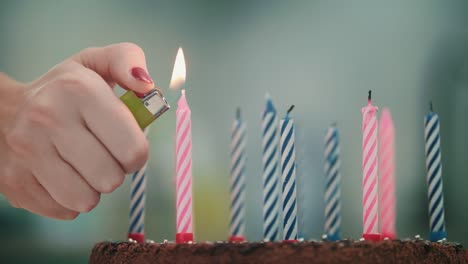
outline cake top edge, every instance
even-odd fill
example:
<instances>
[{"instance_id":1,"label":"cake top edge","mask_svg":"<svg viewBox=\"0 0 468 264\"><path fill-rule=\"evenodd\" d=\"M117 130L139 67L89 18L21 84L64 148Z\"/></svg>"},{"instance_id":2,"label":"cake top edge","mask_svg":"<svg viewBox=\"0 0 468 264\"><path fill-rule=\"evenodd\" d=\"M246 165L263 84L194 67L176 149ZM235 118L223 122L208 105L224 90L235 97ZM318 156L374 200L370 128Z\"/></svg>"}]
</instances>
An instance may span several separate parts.
<instances>
[{"instance_id":1,"label":"cake top edge","mask_svg":"<svg viewBox=\"0 0 468 264\"><path fill-rule=\"evenodd\" d=\"M451 247L466 250L462 244L454 242L432 242L428 240L416 239L411 239L401 240L397 239L393 240L371 241L361 240L354 240L344 239L336 241L320 240L307 240L294 242L276 241L253 241L251 242L247 241L241 242L219 241L205 241L185 243L176 243L173 241L155 242L151 240L148 240L144 243L138 243L134 241L103 241L96 244L96 245L113 245L111 246L128 245L143 246L147 245L166 246L172 245L170 246L188 247L198 245L210 246L229 245L235 245L239 246L246 245L252 246L271 245L289 245L293 247L310 245L315 246L336 246L340 247L359 246L372 246L389 245L402 244L400 245L410 244L428 246Z\"/></svg>"}]
</instances>

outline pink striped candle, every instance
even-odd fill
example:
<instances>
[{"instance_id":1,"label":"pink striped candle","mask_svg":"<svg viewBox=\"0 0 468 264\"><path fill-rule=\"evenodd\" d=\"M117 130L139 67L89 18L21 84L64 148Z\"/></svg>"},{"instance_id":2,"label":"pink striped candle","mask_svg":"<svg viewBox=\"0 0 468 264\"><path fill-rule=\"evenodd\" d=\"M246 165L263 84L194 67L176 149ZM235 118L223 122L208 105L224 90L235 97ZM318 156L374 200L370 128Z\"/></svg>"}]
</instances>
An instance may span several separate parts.
<instances>
[{"instance_id":1,"label":"pink striped candle","mask_svg":"<svg viewBox=\"0 0 468 264\"><path fill-rule=\"evenodd\" d=\"M191 111L188 105L185 94L185 90L181 90L181 96L178 102L178 107L176 113L176 243L184 243L193 241L192 196L192 155L191 150L192 146L191 127Z\"/></svg>"},{"instance_id":2,"label":"pink striped candle","mask_svg":"<svg viewBox=\"0 0 468 264\"><path fill-rule=\"evenodd\" d=\"M377 115L378 108L372 105L371 100L371 91L369 91L368 101L368 105L362 108L362 116L363 120L362 127L362 135L363 139L362 148L363 160L362 164L363 174L363 180L362 184L363 188L363 238L367 240L371 240L375 241L380 240L380 236L378 232L378 204L377 167Z\"/></svg>"},{"instance_id":3,"label":"pink striped candle","mask_svg":"<svg viewBox=\"0 0 468 264\"><path fill-rule=\"evenodd\" d=\"M395 169L394 154L395 156L394 141L395 135L394 126L391 114L388 109L383 109L379 126L379 158L378 156L379 164L379 195L380 203L379 217L380 231L383 238L395 239L396 235L395 226L395 185L394 181Z\"/></svg>"}]
</instances>

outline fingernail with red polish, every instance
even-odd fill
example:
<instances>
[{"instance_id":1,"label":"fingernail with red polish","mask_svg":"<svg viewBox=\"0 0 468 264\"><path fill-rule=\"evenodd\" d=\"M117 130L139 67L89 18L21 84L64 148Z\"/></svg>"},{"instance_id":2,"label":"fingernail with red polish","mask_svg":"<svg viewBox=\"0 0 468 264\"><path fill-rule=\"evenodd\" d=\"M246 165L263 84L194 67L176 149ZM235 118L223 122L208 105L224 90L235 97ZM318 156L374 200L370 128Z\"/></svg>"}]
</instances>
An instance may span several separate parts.
<instances>
[{"instance_id":1,"label":"fingernail with red polish","mask_svg":"<svg viewBox=\"0 0 468 264\"><path fill-rule=\"evenodd\" d=\"M136 67L131 69L131 75L136 79L140 81L147 82L145 83L153 84L153 81L149 74L143 69L139 67Z\"/></svg>"},{"instance_id":2,"label":"fingernail with red polish","mask_svg":"<svg viewBox=\"0 0 468 264\"><path fill-rule=\"evenodd\" d=\"M143 98L145 95L145 93L141 93L134 91L134 93L138 96L136 97Z\"/></svg>"}]
</instances>

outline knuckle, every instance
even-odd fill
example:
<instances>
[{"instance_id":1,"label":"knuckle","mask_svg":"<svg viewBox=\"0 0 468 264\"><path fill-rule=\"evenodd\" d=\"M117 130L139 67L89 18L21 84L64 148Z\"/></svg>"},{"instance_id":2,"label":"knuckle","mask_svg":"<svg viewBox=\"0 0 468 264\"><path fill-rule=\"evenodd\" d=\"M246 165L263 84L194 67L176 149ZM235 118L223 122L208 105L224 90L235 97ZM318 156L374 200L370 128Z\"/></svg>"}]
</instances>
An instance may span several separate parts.
<instances>
[{"instance_id":1,"label":"knuckle","mask_svg":"<svg viewBox=\"0 0 468 264\"><path fill-rule=\"evenodd\" d=\"M53 128L57 127L58 123L58 118L56 112L51 104L38 99L31 102L28 106L25 112L25 118L27 122L33 124L38 125L44 128Z\"/></svg>"},{"instance_id":2,"label":"knuckle","mask_svg":"<svg viewBox=\"0 0 468 264\"><path fill-rule=\"evenodd\" d=\"M53 218L56 218L62 220L72 220L76 219L79 215L79 213L78 212L70 211L65 211L60 213Z\"/></svg>"},{"instance_id":3,"label":"knuckle","mask_svg":"<svg viewBox=\"0 0 468 264\"><path fill-rule=\"evenodd\" d=\"M66 73L64 74L60 77L55 80L55 86L59 89L65 93L70 96L80 95L81 94L86 93L91 91L90 87L88 84L87 78L80 73L73 73L69 72L71 73Z\"/></svg>"},{"instance_id":4,"label":"knuckle","mask_svg":"<svg viewBox=\"0 0 468 264\"><path fill-rule=\"evenodd\" d=\"M52 70L56 70L57 73L64 73L73 72L80 68L82 66L75 61L71 59L67 59L61 63L55 68Z\"/></svg>"},{"instance_id":5,"label":"knuckle","mask_svg":"<svg viewBox=\"0 0 468 264\"><path fill-rule=\"evenodd\" d=\"M113 175L113 177L103 183L99 191L102 193L106 194L111 193L116 190L119 186L121 186L125 178L124 175Z\"/></svg>"},{"instance_id":6,"label":"knuckle","mask_svg":"<svg viewBox=\"0 0 468 264\"><path fill-rule=\"evenodd\" d=\"M85 213L89 212L95 208L98 204L100 200L100 195L96 192L95 192L91 195L87 195L87 197L79 206L79 210L77 211Z\"/></svg>"},{"instance_id":7,"label":"knuckle","mask_svg":"<svg viewBox=\"0 0 468 264\"><path fill-rule=\"evenodd\" d=\"M140 168L144 165L148 158L149 148L148 141L144 139L138 141L134 144L125 152L125 156L123 162L122 160L122 164L128 174Z\"/></svg>"},{"instance_id":8,"label":"knuckle","mask_svg":"<svg viewBox=\"0 0 468 264\"><path fill-rule=\"evenodd\" d=\"M97 51L96 50L100 49L97 47L88 47L84 49L79 53L82 54L93 54Z\"/></svg>"},{"instance_id":9,"label":"knuckle","mask_svg":"<svg viewBox=\"0 0 468 264\"><path fill-rule=\"evenodd\" d=\"M134 43L130 42L123 42L116 45L117 48L123 50L123 51L127 51L131 53L143 53L143 49L138 45Z\"/></svg>"},{"instance_id":10,"label":"knuckle","mask_svg":"<svg viewBox=\"0 0 468 264\"><path fill-rule=\"evenodd\" d=\"M11 149L14 153L19 154L23 156L28 153L31 153L33 149L31 140L30 140L22 133L20 133L14 129L13 130L7 131L5 135L5 141L6 143Z\"/></svg>"}]
</instances>

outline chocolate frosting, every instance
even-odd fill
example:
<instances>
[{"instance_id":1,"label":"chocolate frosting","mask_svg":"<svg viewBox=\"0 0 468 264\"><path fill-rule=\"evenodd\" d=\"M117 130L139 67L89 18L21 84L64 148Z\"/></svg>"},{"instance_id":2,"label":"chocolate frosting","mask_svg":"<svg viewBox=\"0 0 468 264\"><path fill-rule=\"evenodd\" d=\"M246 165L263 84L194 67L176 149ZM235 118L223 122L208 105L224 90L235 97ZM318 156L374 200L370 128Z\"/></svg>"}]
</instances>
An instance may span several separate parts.
<instances>
[{"instance_id":1,"label":"chocolate frosting","mask_svg":"<svg viewBox=\"0 0 468 264\"><path fill-rule=\"evenodd\" d=\"M310 241L293 243L288 242L218 243L205 243L185 244L165 243L161 244L155 243L148 243L140 244L128 242L122 242L118 243L106 242L99 243L94 246L89 260L91 264L116 263L194 263L275 263L357 263L362 264L373 263L468 263L468 252L460 244L450 243L437 243L421 240L402 241L398 240L374 242L342 240L337 242Z\"/></svg>"}]
</instances>

